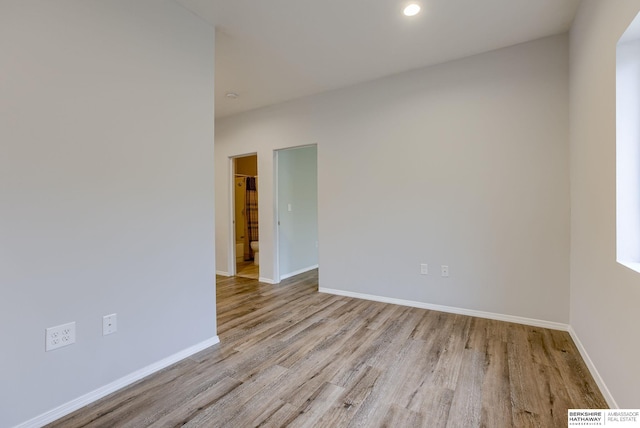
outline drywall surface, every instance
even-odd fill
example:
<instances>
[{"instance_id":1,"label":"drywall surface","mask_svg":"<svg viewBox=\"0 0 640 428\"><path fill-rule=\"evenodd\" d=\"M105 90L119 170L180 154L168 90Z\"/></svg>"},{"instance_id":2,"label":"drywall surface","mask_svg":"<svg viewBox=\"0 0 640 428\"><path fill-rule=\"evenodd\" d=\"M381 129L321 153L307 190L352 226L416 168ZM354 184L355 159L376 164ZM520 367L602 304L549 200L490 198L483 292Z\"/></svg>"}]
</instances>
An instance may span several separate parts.
<instances>
[{"instance_id":1,"label":"drywall surface","mask_svg":"<svg viewBox=\"0 0 640 428\"><path fill-rule=\"evenodd\" d=\"M616 263L616 42L640 10L640 1L607 2L583 0L570 33L570 95L571 203L571 272L570 323L619 407L637 408L640 402L640 367L637 363L640 352L640 343L637 339L640 320L638 305L640 298L640 274Z\"/></svg>"},{"instance_id":2,"label":"drywall surface","mask_svg":"<svg viewBox=\"0 0 640 428\"><path fill-rule=\"evenodd\" d=\"M215 311L213 125L214 30L170 0L50 1L9 0L0 2L0 232L0 338L0 427L10 427L28 420L216 335ZM45 328L76 321L78 338L74 345L45 353ZM116 312L118 316L118 333L102 337L102 316Z\"/></svg>"},{"instance_id":3,"label":"drywall surface","mask_svg":"<svg viewBox=\"0 0 640 428\"><path fill-rule=\"evenodd\" d=\"M216 243L218 268L229 265L229 157L258 151L260 176L261 276L273 279L274 265L273 150L318 143L318 207L320 287L557 322L568 323L569 275L568 36L559 35L455 61L219 120L216 124ZM448 264L450 276L442 279L439 266ZM420 262L429 264L429 275L420 275Z\"/></svg>"},{"instance_id":4,"label":"drywall surface","mask_svg":"<svg viewBox=\"0 0 640 428\"><path fill-rule=\"evenodd\" d=\"M281 278L309 268L318 265L318 246L317 185L317 146L310 146L278 151L277 165L278 175L277 197L279 232L279 274Z\"/></svg>"}]
</instances>

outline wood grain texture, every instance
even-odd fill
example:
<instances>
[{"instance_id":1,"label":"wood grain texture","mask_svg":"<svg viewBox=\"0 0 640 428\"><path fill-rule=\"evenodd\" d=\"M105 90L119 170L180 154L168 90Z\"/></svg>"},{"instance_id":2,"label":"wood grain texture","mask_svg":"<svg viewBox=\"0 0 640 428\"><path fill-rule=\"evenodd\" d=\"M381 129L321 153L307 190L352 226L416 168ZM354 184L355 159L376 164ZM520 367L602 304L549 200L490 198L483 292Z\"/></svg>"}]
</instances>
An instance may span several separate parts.
<instances>
[{"instance_id":1,"label":"wood grain texture","mask_svg":"<svg viewBox=\"0 0 640 428\"><path fill-rule=\"evenodd\" d=\"M157 373L49 425L55 427L390 427L565 427L568 408L607 408L606 403L589 373L568 333L534 327L317 293L317 270L287 280L278 285L269 285L245 278L218 278L217 290L218 320L220 343Z\"/></svg>"},{"instance_id":2,"label":"wood grain texture","mask_svg":"<svg viewBox=\"0 0 640 428\"><path fill-rule=\"evenodd\" d=\"M255 265L253 261L240 261L236 263L236 276L241 277L253 279L259 279L259 266Z\"/></svg>"}]
</instances>

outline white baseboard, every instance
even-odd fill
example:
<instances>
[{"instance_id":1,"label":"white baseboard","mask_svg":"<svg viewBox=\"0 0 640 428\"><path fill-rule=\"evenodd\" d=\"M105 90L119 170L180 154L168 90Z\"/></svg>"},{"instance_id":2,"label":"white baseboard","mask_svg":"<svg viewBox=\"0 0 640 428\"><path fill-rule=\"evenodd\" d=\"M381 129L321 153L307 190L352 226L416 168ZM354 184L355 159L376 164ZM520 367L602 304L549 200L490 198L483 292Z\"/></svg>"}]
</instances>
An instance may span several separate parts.
<instances>
[{"instance_id":1,"label":"white baseboard","mask_svg":"<svg viewBox=\"0 0 640 428\"><path fill-rule=\"evenodd\" d=\"M223 271L216 271L216 275L224 276L225 277L229 277L231 276L230 273Z\"/></svg>"},{"instance_id":2,"label":"white baseboard","mask_svg":"<svg viewBox=\"0 0 640 428\"><path fill-rule=\"evenodd\" d=\"M263 277L261 277L257 280L260 282L269 284L273 285L279 283L272 279Z\"/></svg>"},{"instance_id":3,"label":"white baseboard","mask_svg":"<svg viewBox=\"0 0 640 428\"><path fill-rule=\"evenodd\" d=\"M574 329L570 326L568 331L572 338L591 374L608 404L611 409L618 409L619 407L598 371Z\"/></svg>"},{"instance_id":4,"label":"white baseboard","mask_svg":"<svg viewBox=\"0 0 640 428\"><path fill-rule=\"evenodd\" d=\"M311 266L288 273L283 275L281 275L280 279L282 280L301 274L318 268L318 264Z\"/></svg>"},{"instance_id":5,"label":"white baseboard","mask_svg":"<svg viewBox=\"0 0 640 428\"><path fill-rule=\"evenodd\" d=\"M453 307L406 300L366 294L352 292L341 290L331 289L320 287L319 292L374 301L437 311L503 321L550 329L565 331L569 331L569 325L561 323L502 314Z\"/></svg>"},{"instance_id":6,"label":"white baseboard","mask_svg":"<svg viewBox=\"0 0 640 428\"><path fill-rule=\"evenodd\" d=\"M218 335L213 337L170 356L119 379L62 405L14 427L15 428L39 428L45 425L63 417L114 392L167 367L177 362L218 343L219 343Z\"/></svg>"}]
</instances>

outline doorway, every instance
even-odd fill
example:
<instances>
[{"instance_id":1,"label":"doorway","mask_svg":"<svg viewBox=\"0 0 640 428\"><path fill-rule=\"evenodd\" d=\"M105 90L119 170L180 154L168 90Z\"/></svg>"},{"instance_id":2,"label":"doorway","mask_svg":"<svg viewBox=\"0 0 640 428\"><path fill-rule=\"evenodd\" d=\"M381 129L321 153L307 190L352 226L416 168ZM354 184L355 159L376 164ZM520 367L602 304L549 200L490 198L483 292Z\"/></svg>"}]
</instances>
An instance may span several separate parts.
<instances>
[{"instance_id":1,"label":"doorway","mask_svg":"<svg viewBox=\"0 0 640 428\"><path fill-rule=\"evenodd\" d=\"M241 277L259 279L259 233L258 210L258 183L257 154L233 158L233 178L232 182L233 192L233 230L235 246L235 275Z\"/></svg>"},{"instance_id":2,"label":"doorway","mask_svg":"<svg viewBox=\"0 0 640 428\"><path fill-rule=\"evenodd\" d=\"M317 145L311 145L275 151L276 187L277 230L276 257L277 277L278 281L318 268L319 251L318 236L318 197L317 174Z\"/></svg>"}]
</instances>

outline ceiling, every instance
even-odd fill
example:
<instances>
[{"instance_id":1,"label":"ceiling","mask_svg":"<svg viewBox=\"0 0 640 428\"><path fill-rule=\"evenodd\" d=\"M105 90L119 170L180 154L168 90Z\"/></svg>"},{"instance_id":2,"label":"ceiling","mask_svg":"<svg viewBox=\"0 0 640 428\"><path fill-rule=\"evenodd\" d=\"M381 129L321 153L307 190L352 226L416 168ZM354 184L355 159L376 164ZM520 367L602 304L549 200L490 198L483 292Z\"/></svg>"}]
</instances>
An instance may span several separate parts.
<instances>
[{"instance_id":1,"label":"ceiling","mask_svg":"<svg viewBox=\"0 0 640 428\"><path fill-rule=\"evenodd\" d=\"M253 109L402 72L565 32L570 28L580 0L417 0L423 9L419 15L407 19L401 12L408 2L401 0L176 0L216 27L216 118L223 117ZM226 98L226 92L238 93L238 99Z\"/></svg>"}]
</instances>

